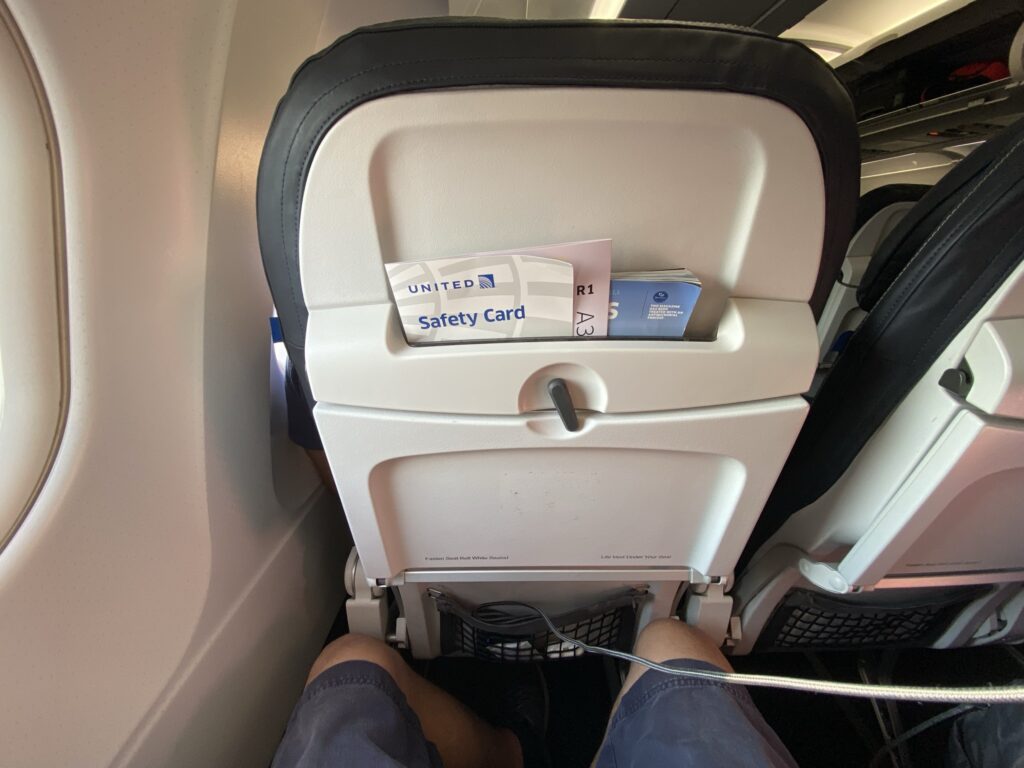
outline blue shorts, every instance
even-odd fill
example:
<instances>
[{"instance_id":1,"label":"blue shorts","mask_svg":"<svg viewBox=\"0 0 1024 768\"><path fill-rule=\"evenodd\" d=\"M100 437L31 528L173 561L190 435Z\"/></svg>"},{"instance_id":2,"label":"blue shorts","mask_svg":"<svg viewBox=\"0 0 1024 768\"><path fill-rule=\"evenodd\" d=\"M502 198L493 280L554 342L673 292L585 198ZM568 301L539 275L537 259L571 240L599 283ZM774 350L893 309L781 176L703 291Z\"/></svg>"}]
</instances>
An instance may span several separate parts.
<instances>
[{"instance_id":1,"label":"blue shorts","mask_svg":"<svg viewBox=\"0 0 1024 768\"><path fill-rule=\"evenodd\" d=\"M720 766L796 766L789 753L757 711L745 690L741 687L647 671L627 693L612 720L595 765L603 768L690 766L713 768ZM383 668L368 662L350 661L329 668L305 688L292 716L271 768L340 768L350 766L362 768L441 768L442 762L436 748L425 738L420 723L395 682ZM717 669L704 661L678 660L670 664L698 669Z\"/></svg>"}]
</instances>

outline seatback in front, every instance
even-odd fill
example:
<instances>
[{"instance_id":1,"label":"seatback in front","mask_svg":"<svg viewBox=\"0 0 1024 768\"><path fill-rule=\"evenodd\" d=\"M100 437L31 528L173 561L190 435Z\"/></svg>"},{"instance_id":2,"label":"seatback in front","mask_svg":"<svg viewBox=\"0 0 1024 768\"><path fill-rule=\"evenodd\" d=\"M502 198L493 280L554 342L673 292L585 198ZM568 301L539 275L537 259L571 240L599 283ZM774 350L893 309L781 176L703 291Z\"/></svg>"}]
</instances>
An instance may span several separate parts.
<instances>
[{"instance_id":1,"label":"seatback in front","mask_svg":"<svg viewBox=\"0 0 1024 768\"><path fill-rule=\"evenodd\" d=\"M808 302L816 318L820 315L841 265L854 213L857 137L849 120L850 98L829 69L807 55L806 47L749 30L667 22L510 21L488 19L405 21L359 29L303 63L279 104L264 147L257 190L260 251L281 324L281 333L300 388L313 407L306 362L307 292L316 291L319 274L303 281L299 258L300 222L306 183L321 143L338 122L362 106L421 93L475 89L483 98L500 100L493 92L609 89L614 93L703 92L727 101L729 93L757 97L794 113L810 132L820 165L826 210L814 239L820 243L818 263L809 266L794 291L804 293L804 282L811 282ZM669 265L673 260L651 252L658 236L642 234L650 224L669 230L653 217L676 218L676 247L692 269L708 258L737 258L724 253L727 249L744 249L743 238L761 233L763 225L737 221L732 241L692 242L687 231L699 227L699 217L714 209L716 190L702 202L697 194L653 205L656 184L645 188L644 174L650 170L638 166L634 175L618 169L607 185L629 179L627 187L607 187L600 177L581 178L573 194L581 205L567 201L544 210L552 193L514 189L516 198L539 197L528 223L507 218L488 238L478 231L503 221L468 206L462 213L452 210L454 198L466 194L451 188L415 203L425 217L444 216L435 225L461 215L464 232L459 241L423 224L431 239L415 244L418 258L475 249L571 239L585 224L590 232L616 207L627 207L633 218L630 233L622 232L625 221L606 228L631 254L616 267ZM725 293L748 290L735 263L734 274L722 274L723 290L709 284L695 324L712 338ZM384 259L408 258L412 244L389 241L386 226L376 242L376 229L350 228L347 239L364 231ZM532 184L571 170L567 157L543 159L544 174L536 175L541 159L522 165ZM638 128L636 144L616 143L626 163L630 154L649 155ZM756 201L766 218L801 202ZM761 168L760 149L753 144L733 159ZM658 146L693 144L693 137L681 133L659 137ZM595 169L609 160L593 139ZM367 214L388 218L387 199ZM509 121L509 147L516 145L514 121ZM424 179L423 195L441 192ZM338 263L358 256L342 250L337 254ZM486 165L466 169L471 181ZM706 255L699 252L715 246L724 252ZM495 193L501 189L501 179L494 178Z\"/></svg>"},{"instance_id":2,"label":"seatback in front","mask_svg":"<svg viewBox=\"0 0 1024 768\"><path fill-rule=\"evenodd\" d=\"M1024 122L1018 122L968 156L922 198L878 249L858 288L858 303L868 314L818 391L805 424L747 548L743 559L747 560L795 513L818 499L836 483L878 429L956 337L1013 272L1024 254Z\"/></svg>"},{"instance_id":3,"label":"seatback in front","mask_svg":"<svg viewBox=\"0 0 1024 768\"><path fill-rule=\"evenodd\" d=\"M814 317L835 278L853 217L857 180L857 146L850 98L827 65L801 45L742 30L668 23L521 22L434 20L367 28L344 38L302 67L278 109L261 164L259 204L261 247L289 350L309 384L316 420L358 550L360 569L375 584L402 583L404 614L414 654L431 657L458 642L457 630L448 638L426 591L472 606L498 597L542 600L554 613L574 615L623 586L647 585L640 622L673 613L683 583L724 579L731 571L802 422L817 357ZM542 339L426 345L407 342L397 300L387 282L384 265L594 238L613 240L612 271L690 268L704 286L684 339ZM549 387L560 378L570 395L579 428L570 430L555 412ZM496 291L486 295L513 303L516 296Z\"/></svg>"},{"instance_id":4,"label":"seatback in front","mask_svg":"<svg viewBox=\"0 0 1024 768\"><path fill-rule=\"evenodd\" d=\"M746 554L736 593L746 636L739 649L857 647L909 644L945 647L1020 638L1020 586L1024 581L1024 549L1018 536L1021 492L1024 488L1024 165L1024 123L1018 123L966 159L911 210L883 244L860 286L860 300L870 312L827 377Z\"/></svg>"}]
</instances>

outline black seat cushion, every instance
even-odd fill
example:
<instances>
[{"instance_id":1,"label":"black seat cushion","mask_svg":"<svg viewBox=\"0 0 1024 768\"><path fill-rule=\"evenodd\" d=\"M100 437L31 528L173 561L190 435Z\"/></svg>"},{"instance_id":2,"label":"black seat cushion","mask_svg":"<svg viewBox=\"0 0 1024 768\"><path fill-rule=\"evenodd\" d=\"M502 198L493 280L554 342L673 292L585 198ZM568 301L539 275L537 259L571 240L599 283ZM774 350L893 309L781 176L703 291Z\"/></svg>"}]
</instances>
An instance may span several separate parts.
<instances>
[{"instance_id":1,"label":"black seat cushion","mask_svg":"<svg viewBox=\"0 0 1024 768\"><path fill-rule=\"evenodd\" d=\"M955 207L967 192L1002 156L1012 144L1013 125L999 136L978 148L946 174L939 183L927 190L919 205L912 208L879 247L862 279L858 293L858 302L863 309L870 311L932 232Z\"/></svg>"},{"instance_id":2,"label":"black seat cushion","mask_svg":"<svg viewBox=\"0 0 1024 768\"><path fill-rule=\"evenodd\" d=\"M852 225L857 193L858 151L853 109L847 92L828 66L801 44L738 28L638 21L507 21L447 18L393 23L363 28L343 38L302 64L277 108L264 149L258 177L257 204L260 248L288 351L311 403L305 369L304 343L307 315L300 284L298 257L299 218L304 184L316 149L330 128L349 111L368 100L417 90L495 85L606 87L710 90L753 94L782 103L804 119L817 145L823 169L827 209L822 261L811 305L818 314L839 270Z\"/></svg>"},{"instance_id":3,"label":"black seat cushion","mask_svg":"<svg viewBox=\"0 0 1024 768\"><path fill-rule=\"evenodd\" d=\"M879 247L881 257L859 301L869 312L820 388L803 428L743 555L742 564L794 513L819 498L841 477L865 444L933 364L948 345L1019 264L1024 252L1024 121L1017 122L963 160L921 199Z\"/></svg>"}]
</instances>

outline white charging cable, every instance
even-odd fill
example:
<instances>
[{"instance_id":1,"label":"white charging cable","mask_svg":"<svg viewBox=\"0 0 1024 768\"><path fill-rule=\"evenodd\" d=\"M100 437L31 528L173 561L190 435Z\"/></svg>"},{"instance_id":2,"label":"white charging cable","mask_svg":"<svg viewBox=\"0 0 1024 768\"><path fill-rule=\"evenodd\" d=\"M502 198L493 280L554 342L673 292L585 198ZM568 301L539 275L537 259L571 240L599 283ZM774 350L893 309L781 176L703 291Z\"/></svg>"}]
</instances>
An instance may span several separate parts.
<instances>
[{"instance_id":1,"label":"white charging cable","mask_svg":"<svg viewBox=\"0 0 1024 768\"><path fill-rule=\"evenodd\" d=\"M531 609L543 619L550 632L561 641L589 653L608 656L635 663L667 674L746 686L785 689L804 692L862 698L935 703L991 704L1024 703L1024 686L960 687L939 686L935 687L824 681L793 677L681 668L655 662L626 652L591 645L566 635L557 629L544 611L526 603L506 601Z\"/></svg>"}]
</instances>

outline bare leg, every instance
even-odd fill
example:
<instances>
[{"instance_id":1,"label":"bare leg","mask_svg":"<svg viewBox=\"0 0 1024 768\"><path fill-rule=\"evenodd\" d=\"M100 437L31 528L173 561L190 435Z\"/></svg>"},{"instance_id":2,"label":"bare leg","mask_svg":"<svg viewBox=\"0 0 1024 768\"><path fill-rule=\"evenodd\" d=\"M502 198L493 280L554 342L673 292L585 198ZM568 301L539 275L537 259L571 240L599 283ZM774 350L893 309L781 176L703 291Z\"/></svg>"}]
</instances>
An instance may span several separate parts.
<instances>
[{"instance_id":1,"label":"bare leg","mask_svg":"<svg viewBox=\"0 0 1024 768\"><path fill-rule=\"evenodd\" d=\"M346 635L329 644L313 664L307 683L329 668L345 661L360 660L372 662L384 668L396 682L420 721L426 738L436 746L446 768L474 768L481 766L500 768L522 768L522 756L518 740L511 731L491 726L449 694L433 685L412 671L397 652L379 640L360 635Z\"/></svg>"},{"instance_id":2,"label":"bare leg","mask_svg":"<svg viewBox=\"0 0 1024 768\"><path fill-rule=\"evenodd\" d=\"M659 663L674 659L684 658L705 661L727 671L732 671L732 667L718 648L703 632L680 621L672 619L663 619L649 623L640 634L635 645L634 654ZM613 708L613 714L622 698L648 668L632 662L622 688Z\"/></svg>"}]
</instances>

